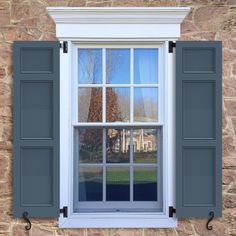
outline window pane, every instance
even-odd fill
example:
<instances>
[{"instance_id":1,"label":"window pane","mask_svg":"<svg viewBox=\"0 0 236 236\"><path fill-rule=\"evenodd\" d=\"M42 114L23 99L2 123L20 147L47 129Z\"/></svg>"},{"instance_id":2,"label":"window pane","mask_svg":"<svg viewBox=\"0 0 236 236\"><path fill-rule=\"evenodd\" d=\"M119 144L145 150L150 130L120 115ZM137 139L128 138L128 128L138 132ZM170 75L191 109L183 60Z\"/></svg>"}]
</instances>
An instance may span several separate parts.
<instances>
[{"instance_id":1,"label":"window pane","mask_svg":"<svg viewBox=\"0 0 236 236\"><path fill-rule=\"evenodd\" d=\"M102 168L98 167L90 168L81 167L80 169L79 167L79 201L102 201L102 188L103 190L102 183Z\"/></svg>"},{"instance_id":2,"label":"window pane","mask_svg":"<svg viewBox=\"0 0 236 236\"><path fill-rule=\"evenodd\" d=\"M106 88L106 121L109 122L118 122L116 121L125 122L129 122L130 116L130 89L128 88Z\"/></svg>"},{"instance_id":3,"label":"window pane","mask_svg":"<svg viewBox=\"0 0 236 236\"><path fill-rule=\"evenodd\" d=\"M130 49L106 49L106 82L110 84L129 84L130 82Z\"/></svg>"},{"instance_id":4,"label":"window pane","mask_svg":"<svg viewBox=\"0 0 236 236\"><path fill-rule=\"evenodd\" d=\"M106 189L106 200L109 201L129 201L130 199L130 185L129 181L130 175L129 168L113 167L109 167L108 169L107 167L106 179L107 177L106 184L107 182Z\"/></svg>"},{"instance_id":5,"label":"window pane","mask_svg":"<svg viewBox=\"0 0 236 236\"><path fill-rule=\"evenodd\" d=\"M78 49L78 83L83 84L101 84L102 82L102 49Z\"/></svg>"},{"instance_id":6,"label":"window pane","mask_svg":"<svg viewBox=\"0 0 236 236\"><path fill-rule=\"evenodd\" d=\"M135 88L134 91L134 121L137 122L157 122L158 102L158 92L157 88Z\"/></svg>"},{"instance_id":7,"label":"window pane","mask_svg":"<svg viewBox=\"0 0 236 236\"><path fill-rule=\"evenodd\" d=\"M130 160L130 130L126 129L119 129L111 128L106 130L106 154L107 162L110 163L128 163Z\"/></svg>"},{"instance_id":8,"label":"window pane","mask_svg":"<svg viewBox=\"0 0 236 236\"><path fill-rule=\"evenodd\" d=\"M81 122L101 122L102 120L102 88L78 88L78 121Z\"/></svg>"},{"instance_id":9,"label":"window pane","mask_svg":"<svg viewBox=\"0 0 236 236\"><path fill-rule=\"evenodd\" d=\"M79 130L79 138L78 143L75 144L76 146L79 145L79 162L82 163L98 163L102 162L102 154L103 148L102 150L103 138L103 133L102 129L84 128L80 129Z\"/></svg>"},{"instance_id":10,"label":"window pane","mask_svg":"<svg viewBox=\"0 0 236 236\"><path fill-rule=\"evenodd\" d=\"M156 163L157 161L157 130L155 129L134 129L133 132L133 140L134 158L134 162L137 163Z\"/></svg>"},{"instance_id":11,"label":"window pane","mask_svg":"<svg viewBox=\"0 0 236 236\"><path fill-rule=\"evenodd\" d=\"M137 84L157 84L158 82L158 49L134 49L134 83Z\"/></svg>"},{"instance_id":12,"label":"window pane","mask_svg":"<svg viewBox=\"0 0 236 236\"><path fill-rule=\"evenodd\" d=\"M134 170L134 201L156 201L157 199L157 170L156 168L144 167L135 167Z\"/></svg>"}]
</instances>

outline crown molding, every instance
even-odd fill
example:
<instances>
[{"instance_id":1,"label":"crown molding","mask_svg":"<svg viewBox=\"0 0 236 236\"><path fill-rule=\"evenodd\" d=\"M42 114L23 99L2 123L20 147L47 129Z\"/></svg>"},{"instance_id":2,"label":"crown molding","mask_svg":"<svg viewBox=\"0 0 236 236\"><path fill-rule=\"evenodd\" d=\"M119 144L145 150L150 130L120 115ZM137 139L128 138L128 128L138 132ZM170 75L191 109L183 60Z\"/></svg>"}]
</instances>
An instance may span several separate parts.
<instances>
[{"instance_id":1,"label":"crown molding","mask_svg":"<svg viewBox=\"0 0 236 236\"><path fill-rule=\"evenodd\" d=\"M47 7L47 11L56 24L180 24L191 9L190 7Z\"/></svg>"}]
</instances>

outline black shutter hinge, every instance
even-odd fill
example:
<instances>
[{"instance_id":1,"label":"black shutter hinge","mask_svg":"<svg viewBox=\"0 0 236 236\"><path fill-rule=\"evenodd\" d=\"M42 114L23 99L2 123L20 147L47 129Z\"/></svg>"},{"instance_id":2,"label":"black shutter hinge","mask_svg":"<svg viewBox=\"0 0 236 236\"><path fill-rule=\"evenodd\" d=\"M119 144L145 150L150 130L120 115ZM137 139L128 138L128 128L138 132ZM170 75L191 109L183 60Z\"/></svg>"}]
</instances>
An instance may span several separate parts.
<instances>
[{"instance_id":1,"label":"black shutter hinge","mask_svg":"<svg viewBox=\"0 0 236 236\"><path fill-rule=\"evenodd\" d=\"M63 53L68 53L68 42L66 41L62 41L64 42L60 43L60 48L63 48Z\"/></svg>"},{"instance_id":2,"label":"black shutter hinge","mask_svg":"<svg viewBox=\"0 0 236 236\"><path fill-rule=\"evenodd\" d=\"M176 213L176 209L172 206L170 206L169 209L169 217L173 217L173 213L174 215Z\"/></svg>"},{"instance_id":3,"label":"black shutter hinge","mask_svg":"<svg viewBox=\"0 0 236 236\"><path fill-rule=\"evenodd\" d=\"M61 210L60 208L60 213L62 213L64 218L67 218L68 216L68 207L64 206Z\"/></svg>"},{"instance_id":4,"label":"black shutter hinge","mask_svg":"<svg viewBox=\"0 0 236 236\"><path fill-rule=\"evenodd\" d=\"M173 53L173 48L176 47L176 43L172 41L169 41L169 53Z\"/></svg>"}]
</instances>

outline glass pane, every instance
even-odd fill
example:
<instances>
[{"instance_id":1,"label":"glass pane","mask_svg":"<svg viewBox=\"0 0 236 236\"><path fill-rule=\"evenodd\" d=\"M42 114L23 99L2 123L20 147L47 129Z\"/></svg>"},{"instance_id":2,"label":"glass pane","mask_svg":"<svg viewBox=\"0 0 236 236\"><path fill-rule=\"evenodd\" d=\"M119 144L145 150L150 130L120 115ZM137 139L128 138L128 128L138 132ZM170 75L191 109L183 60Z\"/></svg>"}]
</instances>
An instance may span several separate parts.
<instances>
[{"instance_id":1,"label":"glass pane","mask_svg":"<svg viewBox=\"0 0 236 236\"><path fill-rule=\"evenodd\" d=\"M152 49L149 48L145 49L134 49L134 83L137 84L157 84L158 82L158 49Z\"/></svg>"},{"instance_id":2,"label":"glass pane","mask_svg":"<svg viewBox=\"0 0 236 236\"><path fill-rule=\"evenodd\" d=\"M128 88L106 88L106 121L109 122L129 122L130 116L130 89Z\"/></svg>"},{"instance_id":3,"label":"glass pane","mask_svg":"<svg viewBox=\"0 0 236 236\"><path fill-rule=\"evenodd\" d=\"M102 169L101 167L97 167L91 168L82 167L80 168L79 169L79 201L102 201L102 191L103 187L102 182Z\"/></svg>"},{"instance_id":4,"label":"glass pane","mask_svg":"<svg viewBox=\"0 0 236 236\"><path fill-rule=\"evenodd\" d=\"M129 180L130 176L129 168L119 167L109 167L108 169L107 167L106 180L106 200L109 201L129 201L130 199L130 184Z\"/></svg>"},{"instance_id":5,"label":"glass pane","mask_svg":"<svg viewBox=\"0 0 236 236\"><path fill-rule=\"evenodd\" d=\"M78 49L78 83L81 84L101 84L102 82L102 49Z\"/></svg>"},{"instance_id":6,"label":"glass pane","mask_svg":"<svg viewBox=\"0 0 236 236\"><path fill-rule=\"evenodd\" d=\"M137 163L156 163L157 161L157 130L155 129L134 129L133 132L133 140L134 158L134 162Z\"/></svg>"},{"instance_id":7,"label":"glass pane","mask_svg":"<svg viewBox=\"0 0 236 236\"><path fill-rule=\"evenodd\" d=\"M129 84L130 82L130 49L106 49L106 82L110 84Z\"/></svg>"},{"instance_id":8,"label":"glass pane","mask_svg":"<svg viewBox=\"0 0 236 236\"><path fill-rule=\"evenodd\" d=\"M102 120L102 88L78 88L78 121L81 122L101 122Z\"/></svg>"},{"instance_id":9,"label":"glass pane","mask_svg":"<svg viewBox=\"0 0 236 236\"><path fill-rule=\"evenodd\" d=\"M106 130L106 154L107 162L110 163L128 163L130 160L130 130L126 129L121 129L111 128Z\"/></svg>"},{"instance_id":10,"label":"glass pane","mask_svg":"<svg viewBox=\"0 0 236 236\"><path fill-rule=\"evenodd\" d=\"M135 88L134 91L134 121L137 122L157 122L158 120L157 116L158 108L158 92L157 88Z\"/></svg>"},{"instance_id":11,"label":"glass pane","mask_svg":"<svg viewBox=\"0 0 236 236\"><path fill-rule=\"evenodd\" d=\"M79 144L79 162L82 163L98 163L102 162L102 154L103 134L103 130L101 129L85 128L81 128L83 129L79 129L79 138L78 143L74 144L77 145Z\"/></svg>"},{"instance_id":12,"label":"glass pane","mask_svg":"<svg viewBox=\"0 0 236 236\"><path fill-rule=\"evenodd\" d=\"M157 170L156 168L144 167L135 167L134 170L134 201L157 201Z\"/></svg>"}]
</instances>

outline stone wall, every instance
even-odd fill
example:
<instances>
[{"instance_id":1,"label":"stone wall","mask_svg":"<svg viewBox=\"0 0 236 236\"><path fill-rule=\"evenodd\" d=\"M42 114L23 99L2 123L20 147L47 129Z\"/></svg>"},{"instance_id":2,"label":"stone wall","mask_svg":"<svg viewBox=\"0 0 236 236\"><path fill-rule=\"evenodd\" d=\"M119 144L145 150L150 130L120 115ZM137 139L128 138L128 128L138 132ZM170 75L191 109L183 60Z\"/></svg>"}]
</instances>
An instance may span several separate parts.
<instances>
[{"instance_id":1,"label":"stone wall","mask_svg":"<svg viewBox=\"0 0 236 236\"><path fill-rule=\"evenodd\" d=\"M221 236L225 235L236 236L236 0L163 0L52 0L0 0L0 236L19 236L24 235L39 236L63 236L86 235L107 236L105 235L120 236L126 235L133 236L152 236L156 235L160 236L165 235L171 236L200 235L200 236L207 235ZM12 42L15 40L55 40L55 25L46 13L46 6L95 6L99 7L106 6L153 6L191 6L192 10L185 20L181 27L183 40L223 40L223 171L223 217L213 221L214 231L208 231L205 229L206 219L188 219L179 221L179 226L175 229L70 229L66 230L58 228L58 223L57 219L32 220L33 226L29 233L24 230L25 223L21 220L13 220L12 215Z\"/></svg>"}]
</instances>

